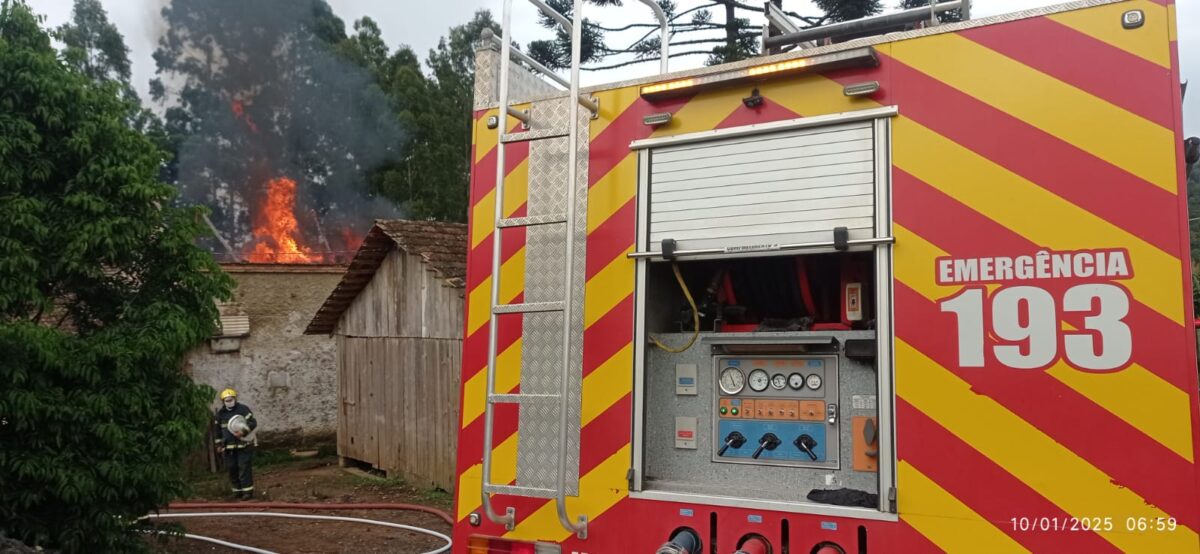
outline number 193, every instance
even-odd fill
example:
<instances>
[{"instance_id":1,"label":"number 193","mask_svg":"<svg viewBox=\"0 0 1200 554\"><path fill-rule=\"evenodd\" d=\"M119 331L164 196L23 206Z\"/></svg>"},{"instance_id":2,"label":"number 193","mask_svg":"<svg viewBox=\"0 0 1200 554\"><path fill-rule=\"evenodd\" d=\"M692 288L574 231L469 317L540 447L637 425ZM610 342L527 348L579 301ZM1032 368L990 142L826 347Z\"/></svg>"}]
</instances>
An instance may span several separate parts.
<instances>
[{"instance_id":1,"label":"number 193","mask_svg":"<svg viewBox=\"0 0 1200 554\"><path fill-rule=\"evenodd\" d=\"M1001 288L987 298L983 288L970 288L940 302L941 311L957 315L959 362L960 367L983 367L985 363L985 314L990 312L990 330L996 341L991 350L996 360L1006 366L1019 369L1046 368L1062 356L1071 366L1088 371L1111 371L1123 368L1129 363L1132 352L1131 328L1122 320L1128 315L1130 302L1127 291L1113 284L1094 283L1076 285L1066 290L1060 302L1046 289L1030 286L1014 286ZM1061 331L1059 320L1059 310L1064 314L1083 314L1083 329ZM990 309L985 310L985 301L990 301Z\"/></svg>"}]
</instances>

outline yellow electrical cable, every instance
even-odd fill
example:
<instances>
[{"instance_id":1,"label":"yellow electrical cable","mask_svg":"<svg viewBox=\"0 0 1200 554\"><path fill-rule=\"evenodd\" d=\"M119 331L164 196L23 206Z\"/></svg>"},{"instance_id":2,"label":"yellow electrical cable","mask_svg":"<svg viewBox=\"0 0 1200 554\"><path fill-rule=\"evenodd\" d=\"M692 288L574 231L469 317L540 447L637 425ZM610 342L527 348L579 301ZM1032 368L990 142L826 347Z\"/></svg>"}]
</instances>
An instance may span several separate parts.
<instances>
[{"instance_id":1,"label":"yellow electrical cable","mask_svg":"<svg viewBox=\"0 0 1200 554\"><path fill-rule=\"evenodd\" d=\"M692 336L685 345L677 349L674 349L665 345L652 335L649 337L652 342L660 348L669 353L680 353L689 349L695 342L700 332L700 322L699 313L695 302L681 274L678 264L673 261L672 268L677 281L693 312L694 332Z\"/></svg>"}]
</instances>

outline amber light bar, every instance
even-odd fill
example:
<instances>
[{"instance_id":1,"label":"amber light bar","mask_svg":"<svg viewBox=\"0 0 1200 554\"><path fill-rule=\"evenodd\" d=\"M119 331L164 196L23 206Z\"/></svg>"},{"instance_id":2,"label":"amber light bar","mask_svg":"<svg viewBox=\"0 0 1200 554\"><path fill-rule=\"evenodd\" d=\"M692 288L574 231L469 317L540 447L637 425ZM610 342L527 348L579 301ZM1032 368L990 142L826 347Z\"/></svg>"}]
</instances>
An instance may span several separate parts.
<instances>
[{"instance_id":1,"label":"amber light bar","mask_svg":"<svg viewBox=\"0 0 1200 554\"><path fill-rule=\"evenodd\" d=\"M641 97L651 102L691 94L705 90L756 81L778 76L808 73L816 73L850 67L874 67L880 63L873 47L862 47L847 50L759 65L731 71L670 81L643 86L639 90Z\"/></svg>"}]
</instances>

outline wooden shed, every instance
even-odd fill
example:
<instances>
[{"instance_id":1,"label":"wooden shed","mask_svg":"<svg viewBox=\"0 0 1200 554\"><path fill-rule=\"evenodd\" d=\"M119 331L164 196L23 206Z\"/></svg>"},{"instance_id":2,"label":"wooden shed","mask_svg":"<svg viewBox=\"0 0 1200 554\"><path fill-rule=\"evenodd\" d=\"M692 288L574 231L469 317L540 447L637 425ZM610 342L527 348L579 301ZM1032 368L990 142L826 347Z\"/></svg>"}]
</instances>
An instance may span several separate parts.
<instances>
[{"instance_id":1,"label":"wooden shed","mask_svg":"<svg viewBox=\"0 0 1200 554\"><path fill-rule=\"evenodd\" d=\"M363 462L419 485L433 485L449 491L453 489L463 327L466 225L426 221L379 220L370 230L342 279L309 324L305 334L334 334L337 345L337 446L339 457Z\"/></svg>"}]
</instances>

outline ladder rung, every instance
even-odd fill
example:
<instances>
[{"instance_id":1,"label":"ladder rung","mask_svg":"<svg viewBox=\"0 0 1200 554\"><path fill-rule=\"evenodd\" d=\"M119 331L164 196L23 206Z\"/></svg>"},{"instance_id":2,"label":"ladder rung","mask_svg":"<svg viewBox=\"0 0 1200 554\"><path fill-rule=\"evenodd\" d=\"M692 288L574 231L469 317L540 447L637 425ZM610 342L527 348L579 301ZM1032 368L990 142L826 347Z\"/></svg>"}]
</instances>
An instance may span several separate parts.
<instances>
[{"instance_id":1,"label":"ladder rung","mask_svg":"<svg viewBox=\"0 0 1200 554\"><path fill-rule=\"evenodd\" d=\"M562 223L566 222L566 214L544 214L531 216L514 218L502 219L498 222L497 227L503 228L524 227L539 225Z\"/></svg>"},{"instance_id":2,"label":"ladder rung","mask_svg":"<svg viewBox=\"0 0 1200 554\"><path fill-rule=\"evenodd\" d=\"M563 311L565 304L561 301L553 301L549 302L540 302L497 305L493 307L493 313L498 314L551 312Z\"/></svg>"},{"instance_id":3,"label":"ladder rung","mask_svg":"<svg viewBox=\"0 0 1200 554\"><path fill-rule=\"evenodd\" d=\"M483 484L485 492L496 494L503 494L516 496L535 497L553 497L557 495L557 491L553 489L530 487L526 487L511 485L503 485L488 483Z\"/></svg>"},{"instance_id":4,"label":"ladder rung","mask_svg":"<svg viewBox=\"0 0 1200 554\"><path fill-rule=\"evenodd\" d=\"M506 143L529 141L563 137L569 135L569 130L564 128L548 128L544 129L539 129L518 133L509 133L502 136L501 142Z\"/></svg>"},{"instance_id":5,"label":"ladder rung","mask_svg":"<svg viewBox=\"0 0 1200 554\"><path fill-rule=\"evenodd\" d=\"M493 394L489 396L489 401L494 404L526 404L543 403L553 401L557 401L561 395L553 394Z\"/></svg>"}]
</instances>

